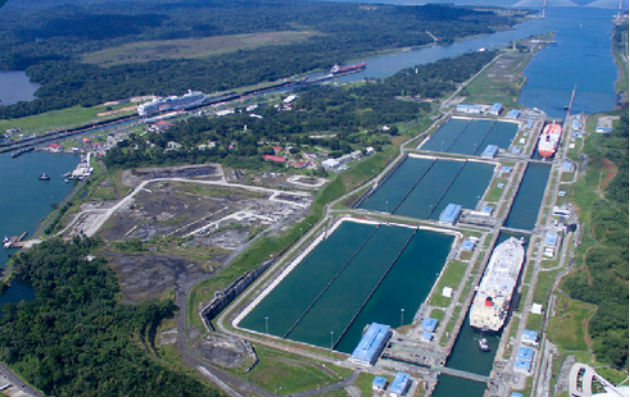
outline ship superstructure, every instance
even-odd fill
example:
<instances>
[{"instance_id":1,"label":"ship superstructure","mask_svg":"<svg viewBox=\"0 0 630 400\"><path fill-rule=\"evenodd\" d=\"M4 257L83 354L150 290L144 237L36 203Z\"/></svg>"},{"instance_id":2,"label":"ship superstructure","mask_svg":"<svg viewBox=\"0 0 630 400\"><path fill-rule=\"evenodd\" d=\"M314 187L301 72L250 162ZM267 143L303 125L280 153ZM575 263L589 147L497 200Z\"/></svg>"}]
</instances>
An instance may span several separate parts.
<instances>
[{"instance_id":1,"label":"ship superstructure","mask_svg":"<svg viewBox=\"0 0 630 400\"><path fill-rule=\"evenodd\" d=\"M525 251L523 245L523 239L518 239L511 237L497 246L494 250L474 298L470 310L470 326L485 331L498 332L502 327L508 314L509 306L524 260Z\"/></svg>"},{"instance_id":2,"label":"ship superstructure","mask_svg":"<svg viewBox=\"0 0 630 400\"><path fill-rule=\"evenodd\" d=\"M554 155L557 149L560 138L562 134L562 125L554 122L545 126L539 138L538 149L538 153L543 157L548 158Z\"/></svg>"},{"instance_id":3,"label":"ship superstructure","mask_svg":"<svg viewBox=\"0 0 630 400\"><path fill-rule=\"evenodd\" d=\"M189 91L187 93L181 96L171 96L164 98L158 98L150 102L142 104L138 106L138 114L141 116L151 115L159 112L163 112L186 109L200 105L209 98L204 93L197 91Z\"/></svg>"},{"instance_id":4,"label":"ship superstructure","mask_svg":"<svg viewBox=\"0 0 630 400\"><path fill-rule=\"evenodd\" d=\"M366 63L364 62L360 62L360 63L342 67L337 64L336 64L331 68L330 73L335 76L352 73L362 70L366 68Z\"/></svg>"}]
</instances>

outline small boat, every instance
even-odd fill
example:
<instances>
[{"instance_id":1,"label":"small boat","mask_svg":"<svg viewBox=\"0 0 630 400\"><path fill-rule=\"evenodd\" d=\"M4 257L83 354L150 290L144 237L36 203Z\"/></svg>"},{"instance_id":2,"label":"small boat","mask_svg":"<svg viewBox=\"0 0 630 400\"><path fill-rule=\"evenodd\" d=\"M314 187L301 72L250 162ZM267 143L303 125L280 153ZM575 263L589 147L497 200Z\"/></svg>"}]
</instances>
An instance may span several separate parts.
<instances>
[{"instance_id":1,"label":"small boat","mask_svg":"<svg viewBox=\"0 0 630 400\"><path fill-rule=\"evenodd\" d=\"M50 180L50 177L44 172L39 176L39 180Z\"/></svg>"},{"instance_id":2,"label":"small boat","mask_svg":"<svg viewBox=\"0 0 630 400\"><path fill-rule=\"evenodd\" d=\"M488 352L490 349L489 343L488 339L484 337L480 337L477 341L477 344L480 350L486 352Z\"/></svg>"},{"instance_id":3,"label":"small boat","mask_svg":"<svg viewBox=\"0 0 630 400\"><path fill-rule=\"evenodd\" d=\"M64 182L67 183L71 182L70 181L68 178L64 178Z\"/></svg>"}]
</instances>

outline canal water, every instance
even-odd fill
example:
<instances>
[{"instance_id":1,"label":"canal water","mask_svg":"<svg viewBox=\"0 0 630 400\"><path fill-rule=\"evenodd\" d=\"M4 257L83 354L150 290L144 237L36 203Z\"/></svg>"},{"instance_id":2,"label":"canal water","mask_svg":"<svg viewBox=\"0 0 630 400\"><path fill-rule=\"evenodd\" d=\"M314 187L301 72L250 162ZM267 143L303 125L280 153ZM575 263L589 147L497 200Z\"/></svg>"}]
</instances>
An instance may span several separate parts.
<instances>
[{"instance_id":1,"label":"canal water","mask_svg":"<svg viewBox=\"0 0 630 400\"><path fill-rule=\"evenodd\" d=\"M449 367L460 370L472 372L482 375L488 376L492 370L495 356L500 340L500 336L496 335L484 334L474 331L470 326L468 315L462 326L446 364ZM486 384L461 378L454 377L442 374L439 379L433 395L434 397L467 396L482 396L486 388ZM490 351L486 352L479 350L477 340L482 336L487 338L490 346ZM521 236L508 234L501 231L497 239L495 247L511 237L515 237L520 238ZM526 252L527 250L529 237L525 237L524 247ZM455 381L458 385L456 388L450 387ZM506 321L506 326L509 321L509 315ZM526 259L523 263L525 266Z\"/></svg>"},{"instance_id":2,"label":"canal water","mask_svg":"<svg viewBox=\"0 0 630 400\"><path fill-rule=\"evenodd\" d=\"M573 88L578 87L573 109L574 113L593 113L614 109L616 95L614 87L618 74L611 52L611 33L613 28L611 21L615 13L615 9L603 9L588 7L547 7L545 18L532 19L518 25L512 30L500 32L454 43L446 46L433 46L416 49L410 51L363 59L367 64L367 68L363 71L337 78L341 81L358 81L367 78L381 78L393 75L402 69L433 62L441 58L458 56L468 51L506 45L512 41L523 39L531 35L549 32L556 32L555 43L540 51L523 73L527 79L518 103L530 108L536 107L543 110L552 118L563 118L565 113L563 107L568 104ZM422 4L434 1L414 1L384 0L379 3L402 4ZM479 1L460 1L454 2L479 5ZM510 5L497 0L498 5ZM485 0L489 4L496 2Z\"/></svg>"},{"instance_id":3,"label":"canal water","mask_svg":"<svg viewBox=\"0 0 630 400\"><path fill-rule=\"evenodd\" d=\"M489 183L495 167L492 163L468 162L450 160L409 157L369 196L356 207L370 210L390 212L397 215L402 215L425 219L437 220L440 214L449 203L460 204L463 208L474 209Z\"/></svg>"},{"instance_id":4,"label":"canal water","mask_svg":"<svg viewBox=\"0 0 630 400\"><path fill-rule=\"evenodd\" d=\"M495 145L502 149L508 149L518 130L518 124L514 123L491 120L452 118L438 130L420 147L424 150L463 154L474 155L480 155L488 145Z\"/></svg>"},{"instance_id":5,"label":"canal water","mask_svg":"<svg viewBox=\"0 0 630 400\"><path fill-rule=\"evenodd\" d=\"M513 228L530 230L534 228L549 176L551 166L547 164L531 163L528 166L520 185L516 196L509 214L504 225Z\"/></svg>"},{"instance_id":6,"label":"canal water","mask_svg":"<svg viewBox=\"0 0 630 400\"><path fill-rule=\"evenodd\" d=\"M425 299L442 267L453 241L452 236L436 232L384 225L379 226L344 222L325 240L321 243L269 294L239 323L241 327L327 348L334 344L336 350L350 354L360 339L365 325L375 321L395 327L412 322L416 310Z\"/></svg>"},{"instance_id":7,"label":"canal water","mask_svg":"<svg viewBox=\"0 0 630 400\"><path fill-rule=\"evenodd\" d=\"M32 235L38 227L42 219L46 217L52 210L51 205L62 201L72 188L72 183L65 183L61 175L73 169L80 159L77 155L63 154L55 154L34 151L23 154L16 158L11 158L9 153L0 153L0 187L4 189L0 193L0 237L18 235L25 231ZM0 303L17 301L32 296L32 290L18 282L14 282L4 295L0 296ZM3 269L10 254L14 254L16 250L9 250L2 248L0 252L0 265ZM50 181L39 181L38 176L45 171L50 177Z\"/></svg>"},{"instance_id":8,"label":"canal water","mask_svg":"<svg viewBox=\"0 0 630 400\"><path fill-rule=\"evenodd\" d=\"M40 85L35 83L30 82L28 77L24 71L0 71L0 105L9 105L14 104L20 101L30 101L35 99L34 93L38 89Z\"/></svg>"}]
</instances>

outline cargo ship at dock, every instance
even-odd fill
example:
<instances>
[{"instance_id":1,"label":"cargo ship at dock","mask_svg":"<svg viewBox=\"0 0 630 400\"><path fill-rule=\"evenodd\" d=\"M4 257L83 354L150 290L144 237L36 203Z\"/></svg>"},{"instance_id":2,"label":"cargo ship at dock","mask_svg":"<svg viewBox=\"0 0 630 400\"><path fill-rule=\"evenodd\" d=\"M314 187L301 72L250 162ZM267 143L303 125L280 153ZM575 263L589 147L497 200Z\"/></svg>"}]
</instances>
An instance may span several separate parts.
<instances>
[{"instance_id":1,"label":"cargo ship at dock","mask_svg":"<svg viewBox=\"0 0 630 400\"><path fill-rule=\"evenodd\" d=\"M330 75L337 76L358 72L366 68L366 64L365 62L361 62L361 63L351 65L343 67L337 64L334 64L330 71Z\"/></svg>"},{"instance_id":2,"label":"cargo ship at dock","mask_svg":"<svg viewBox=\"0 0 630 400\"><path fill-rule=\"evenodd\" d=\"M543 157L548 158L552 157L555 153L557 149L560 138L562 134L562 125L554 122L545 126L542 132L539 137L538 150L539 155Z\"/></svg>"},{"instance_id":3,"label":"cargo ship at dock","mask_svg":"<svg viewBox=\"0 0 630 400\"><path fill-rule=\"evenodd\" d=\"M500 331L503 326L508 314L510 302L523 264L525 253L522 239L512 237L495 247L471 306L469 316L471 327L482 331L495 333Z\"/></svg>"}]
</instances>

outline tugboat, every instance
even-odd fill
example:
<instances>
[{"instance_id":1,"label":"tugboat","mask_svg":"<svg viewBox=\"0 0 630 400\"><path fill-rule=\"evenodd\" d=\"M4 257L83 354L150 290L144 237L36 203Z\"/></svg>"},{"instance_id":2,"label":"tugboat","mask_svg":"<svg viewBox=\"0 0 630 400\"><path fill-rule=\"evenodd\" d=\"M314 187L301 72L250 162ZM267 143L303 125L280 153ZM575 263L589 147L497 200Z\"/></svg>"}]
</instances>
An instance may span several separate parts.
<instances>
[{"instance_id":1,"label":"tugboat","mask_svg":"<svg viewBox=\"0 0 630 400\"><path fill-rule=\"evenodd\" d=\"M490 349L489 343L488 339L484 337L480 337L477 341L478 348L482 351L484 352L488 352Z\"/></svg>"},{"instance_id":2,"label":"tugboat","mask_svg":"<svg viewBox=\"0 0 630 400\"><path fill-rule=\"evenodd\" d=\"M50 177L44 172L39 176L39 180L50 180Z\"/></svg>"}]
</instances>

